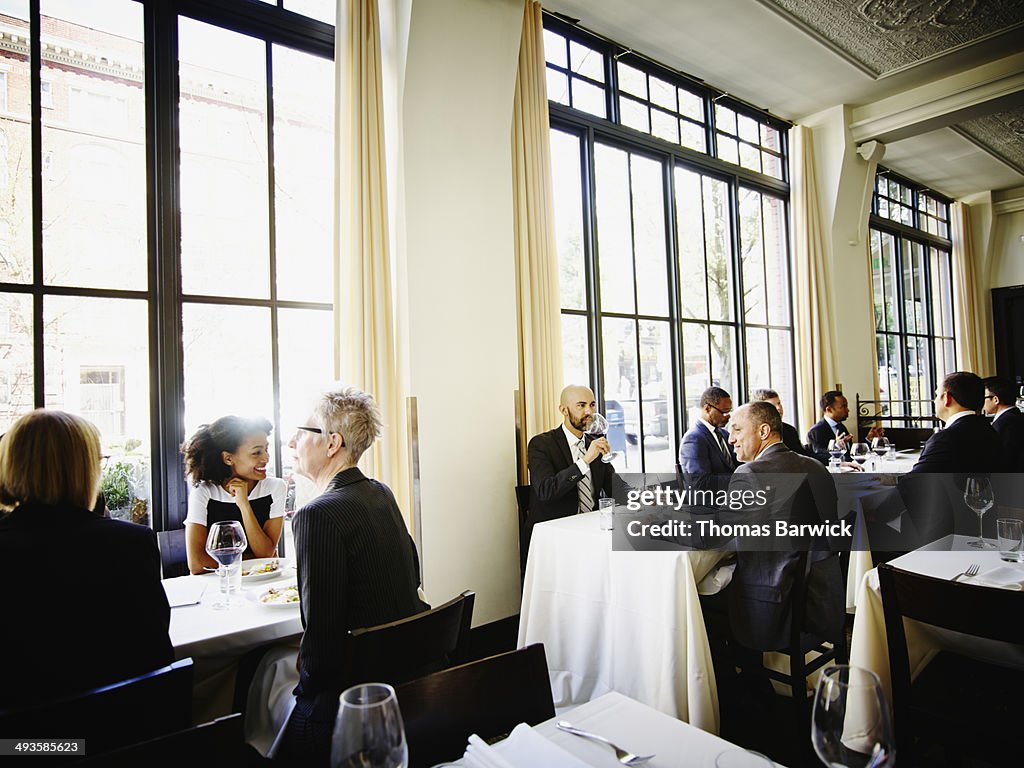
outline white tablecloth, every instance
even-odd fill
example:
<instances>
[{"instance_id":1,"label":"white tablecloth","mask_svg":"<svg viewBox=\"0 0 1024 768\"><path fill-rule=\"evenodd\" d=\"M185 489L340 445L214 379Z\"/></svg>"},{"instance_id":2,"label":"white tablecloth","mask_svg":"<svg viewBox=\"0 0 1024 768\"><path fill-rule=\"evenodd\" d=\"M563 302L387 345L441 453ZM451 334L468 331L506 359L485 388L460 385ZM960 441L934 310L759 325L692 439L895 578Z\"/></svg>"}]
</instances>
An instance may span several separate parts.
<instances>
[{"instance_id":1,"label":"white tablecloth","mask_svg":"<svg viewBox=\"0 0 1024 768\"><path fill-rule=\"evenodd\" d=\"M248 651L265 644L287 641L298 637L302 631L298 604L286 607L269 607L250 599L272 586L283 586L296 581L294 569L287 569L278 577L244 583L241 594L233 596L230 610L214 610L213 604L221 599L217 574L180 577L163 581L169 596L193 591L197 585L205 586L200 604L172 607L169 633L177 659L192 657L194 664L193 714L195 722L204 722L231 713L238 660Z\"/></svg>"},{"instance_id":2,"label":"white tablecloth","mask_svg":"<svg viewBox=\"0 0 1024 768\"><path fill-rule=\"evenodd\" d=\"M597 512L541 523L534 528L525 579L518 644L544 643L556 707L580 704L614 690L712 733L718 732L718 702L710 651L695 584L707 574L722 556L720 552L612 552L610 531L600 531Z\"/></svg>"},{"instance_id":3,"label":"white tablecloth","mask_svg":"<svg viewBox=\"0 0 1024 768\"><path fill-rule=\"evenodd\" d=\"M891 697L888 645L877 571L873 568L865 574L861 585L851 647L851 663L871 670L879 676L886 694ZM1001 664L1011 664L1024 668L1024 646L1014 646L948 632L912 621L904 621L911 673L914 678L942 648L952 648L979 658L988 658ZM891 565L901 569L935 577L948 579L966 570L971 563L979 564L981 574L1005 566L1021 568L1024 579L1024 564L1011 565L1002 561L996 550L974 550L965 545L972 537L948 536L925 547L892 560Z\"/></svg>"}]
</instances>

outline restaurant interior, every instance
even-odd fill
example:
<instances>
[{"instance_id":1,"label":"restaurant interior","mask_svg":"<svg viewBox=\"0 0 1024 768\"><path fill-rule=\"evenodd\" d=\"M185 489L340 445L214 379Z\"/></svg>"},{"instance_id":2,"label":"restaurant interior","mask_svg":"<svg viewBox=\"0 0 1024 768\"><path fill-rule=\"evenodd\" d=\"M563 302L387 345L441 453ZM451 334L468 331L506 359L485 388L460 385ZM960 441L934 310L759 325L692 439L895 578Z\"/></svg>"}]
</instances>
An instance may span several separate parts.
<instances>
[{"instance_id":1,"label":"restaurant interior","mask_svg":"<svg viewBox=\"0 0 1024 768\"><path fill-rule=\"evenodd\" d=\"M0 3L0 434L34 408L60 409L89 419L100 432L106 514L156 531L170 608L170 638L185 690L147 711L164 726L128 719L129 741L100 734L85 756L99 765L144 758L115 751L240 712L252 729L251 681L266 673L265 648L297 643L306 621L298 606L261 606L264 587L296 582L292 517L323 491L296 469L294 447L318 396L338 381L373 395L384 427L358 466L390 488L416 549L422 598L459 632L442 692L388 667L422 636L371 636L361 647L371 679L394 683L406 722L410 764L651 766L818 765L827 760L817 722L824 664L853 663L896 712L896 735L865 758L848 741L833 765L1013 765L985 740L1023 712L978 682L978 670L1018 685L1024 635L992 617L1019 611L1024 565L1004 557L995 519L1024 519L1021 475L998 481L981 529L994 548L974 552L957 537L895 563L932 582L967 581L972 594L906 591L901 608L946 606L938 639L893 613L900 574L863 542L844 553L844 627L808 657L788 644L764 664L779 671L767 694L723 690L707 616L721 557L709 551L620 552L623 518L609 535L593 512L535 524L530 518L530 439L563 424L562 387L588 386L607 425L615 472L635 489L676 481L683 435L700 420L707 387L727 390L734 411L768 387L802 438L823 415L822 394L844 392L855 440L882 426L894 452L868 461L872 483L836 473L840 508L863 526L943 423L934 400L953 371L1006 378L1024 401L1024 3L855 0L8 0ZM189 497L181 446L198 428L230 413L269 420L269 474L287 482L279 573L247 574L230 610L215 612L218 575L188 575L184 529ZM946 669L956 709L928 722L909 709L911 697L950 698L909 685L954 632L983 635L985 666ZM0 701L0 740L81 738L50 720ZM554 713L630 749L610 749L559 730ZM488 679L458 664L520 650ZM242 716L188 746L241 741ZM960 701L977 738L942 744L960 714ZM512 732L503 758L469 731L487 739ZM465 702L446 691L502 691ZM5 608L5 631L19 632L19 617ZM456 731L457 750L429 735Z\"/></svg>"}]
</instances>

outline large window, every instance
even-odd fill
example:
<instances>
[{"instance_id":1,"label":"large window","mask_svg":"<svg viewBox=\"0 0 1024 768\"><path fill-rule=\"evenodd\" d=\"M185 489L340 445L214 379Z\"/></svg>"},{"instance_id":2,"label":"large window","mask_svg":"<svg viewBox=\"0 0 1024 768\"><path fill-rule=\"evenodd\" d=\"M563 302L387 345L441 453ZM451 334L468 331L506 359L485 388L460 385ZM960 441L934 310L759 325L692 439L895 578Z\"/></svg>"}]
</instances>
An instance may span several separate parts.
<instances>
[{"instance_id":1,"label":"large window","mask_svg":"<svg viewBox=\"0 0 1024 768\"><path fill-rule=\"evenodd\" d=\"M564 372L567 381L591 383L611 422L613 447L622 451L616 465L624 471L673 471L679 440L704 389L713 384L729 390L737 404L755 387L774 386L788 407L795 398L788 235L785 124L571 26L547 18L545 37L552 130L551 141L560 278Z\"/></svg>"},{"instance_id":2,"label":"large window","mask_svg":"<svg viewBox=\"0 0 1024 768\"><path fill-rule=\"evenodd\" d=\"M177 447L199 424L229 413L266 416L276 424L272 441L278 474L288 472L279 457L308 395L305 388L330 377L332 354L331 242L333 69L333 3L328 0L212 0L206 3L145 0L42 0L33 19L28 0L0 0L0 183L0 433L20 414L42 405L81 413L99 426L107 455L104 480L115 516L172 528L184 518L185 489Z\"/></svg>"},{"instance_id":3,"label":"large window","mask_svg":"<svg viewBox=\"0 0 1024 768\"><path fill-rule=\"evenodd\" d=\"M932 416L930 401L937 382L955 369L949 229L949 201L883 168L877 173L872 212L870 241L871 247L877 358L881 396L888 404L891 416Z\"/></svg>"}]
</instances>

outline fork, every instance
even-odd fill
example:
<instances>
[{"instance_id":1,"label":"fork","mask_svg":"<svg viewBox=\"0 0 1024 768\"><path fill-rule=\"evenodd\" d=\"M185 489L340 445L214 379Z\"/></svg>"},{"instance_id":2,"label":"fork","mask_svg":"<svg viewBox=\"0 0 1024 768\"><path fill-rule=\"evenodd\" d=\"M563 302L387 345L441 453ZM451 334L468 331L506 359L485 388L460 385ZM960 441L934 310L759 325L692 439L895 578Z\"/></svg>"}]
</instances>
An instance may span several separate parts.
<instances>
[{"instance_id":1,"label":"fork","mask_svg":"<svg viewBox=\"0 0 1024 768\"><path fill-rule=\"evenodd\" d=\"M973 563L964 571L956 575L950 579L953 583L963 577L966 577L970 578L976 576L979 571L980 567L978 563Z\"/></svg>"},{"instance_id":2,"label":"fork","mask_svg":"<svg viewBox=\"0 0 1024 768\"><path fill-rule=\"evenodd\" d=\"M581 737L591 739L610 746L614 750L617 760L622 764L628 766L638 766L647 762L652 759L655 755L648 755L644 756L636 755L621 748L607 739L601 736L578 728L566 721L558 721L556 725L558 729Z\"/></svg>"}]
</instances>

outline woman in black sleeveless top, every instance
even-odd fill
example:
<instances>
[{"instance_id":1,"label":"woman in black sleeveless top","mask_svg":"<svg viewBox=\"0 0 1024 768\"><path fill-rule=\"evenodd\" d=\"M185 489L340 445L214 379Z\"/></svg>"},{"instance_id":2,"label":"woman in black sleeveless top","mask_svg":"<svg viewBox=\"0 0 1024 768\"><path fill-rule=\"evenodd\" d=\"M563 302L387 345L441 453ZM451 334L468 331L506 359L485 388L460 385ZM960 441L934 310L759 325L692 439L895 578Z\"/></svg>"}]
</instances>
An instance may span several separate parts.
<instances>
[{"instance_id":1,"label":"woman in black sleeveless top","mask_svg":"<svg viewBox=\"0 0 1024 768\"><path fill-rule=\"evenodd\" d=\"M206 553L205 546L209 526L215 522L233 520L242 522L249 545L243 557L273 557L276 553L282 528L286 491L286 481L266 475L269 461L268 437L273 425L265 419L248 419L227 415L209 425L202 425L182 447L187 478L193 486L189 496L186 529L187 552L190 571L195 574L217 566L216 561Z\"/></svg>"}]
</instances>

